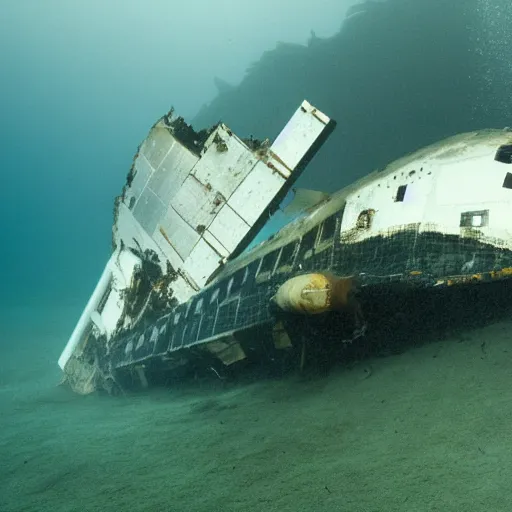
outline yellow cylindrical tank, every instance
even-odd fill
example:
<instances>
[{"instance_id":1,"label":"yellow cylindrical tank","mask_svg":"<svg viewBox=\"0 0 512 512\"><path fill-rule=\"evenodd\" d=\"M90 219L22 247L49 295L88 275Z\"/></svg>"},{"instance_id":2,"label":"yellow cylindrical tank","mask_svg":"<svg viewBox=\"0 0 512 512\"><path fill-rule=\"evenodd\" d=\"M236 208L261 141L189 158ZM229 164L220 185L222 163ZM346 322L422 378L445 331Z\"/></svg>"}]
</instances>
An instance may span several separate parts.
<instances>
[{"instance_id":1,"label":"yellow cylindrical tank","mask_svg":"<svg viewBox=\"0 0 512 512\"><path fill-rule=\"evenodd\" d=\"M274 303L283 311L312 315L319 314L329 311L348 309L352 302L352 292L355 286L354 277L338 277L328 273L311 273L297 276L290 279L281 285L273 298Z\"/></svg>"}]
</instances>

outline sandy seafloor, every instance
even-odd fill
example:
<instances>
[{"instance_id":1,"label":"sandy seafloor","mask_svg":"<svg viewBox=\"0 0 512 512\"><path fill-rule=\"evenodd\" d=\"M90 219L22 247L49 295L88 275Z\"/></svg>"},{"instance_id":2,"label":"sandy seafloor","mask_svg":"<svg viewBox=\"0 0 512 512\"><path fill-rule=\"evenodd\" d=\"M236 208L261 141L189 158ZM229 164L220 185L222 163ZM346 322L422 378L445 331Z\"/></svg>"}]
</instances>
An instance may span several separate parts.
<instances>
[{"instance_id":1,"label":"sandy seafloor","mask_svg":"<svg viewBox=\"0 0 512 512\"><path fill-rule=\"evenodd\" d=\"M3 350L0 365L0 512L141 511L296 511L512 511L512 323L504 321L408 350L401 354L368 360L346 367L336 367L326 376L293 376L225 386L208 382L190 384L174 390L157 390L127 397L77 396L57 385L60 376L56 363L55 341L44 335L31 346L15 342L10 352Z\"/></svg>"}]
</instances>

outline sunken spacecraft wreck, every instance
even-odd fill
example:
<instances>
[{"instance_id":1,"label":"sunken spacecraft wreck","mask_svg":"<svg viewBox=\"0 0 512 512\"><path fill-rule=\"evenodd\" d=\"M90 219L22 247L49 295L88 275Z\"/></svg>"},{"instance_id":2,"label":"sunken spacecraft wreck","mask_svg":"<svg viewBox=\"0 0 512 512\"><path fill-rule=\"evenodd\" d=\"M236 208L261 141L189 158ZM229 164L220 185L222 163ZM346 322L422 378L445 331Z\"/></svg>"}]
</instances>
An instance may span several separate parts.
<instances>
[{"instance_id":1,"label":"sunken spacecraft wreck","mask_svg":"<svg viewBox=\"0 0 512 512\"><path fill-rule=\"evenodd\" d=\"M404 157L331 195L316 193L317 204L308 204L301 215L264 241L250 248L251 242L284 199L301 173L334 129L336 122L304 100L274 142L239 138L223 123L197 133L171 110L156 122L138 149L120 196L115 201L111 256L58 361L69 387L82 395L101 389L113 394L121 388L145 388L175 375L185 375L190 368L223 374L224 370L252 360L275 361L292 353L303 366L307 343L321 344L328 341L336 347L355 346L380 327L381 319L399 304L412 304L411 297L422 296L420 310L425 307L425 296L445 301L450 290L468 290L506 282L512 275L512 132L504 130L486 130L456 135Z\"/></svg>"}]
</instances>

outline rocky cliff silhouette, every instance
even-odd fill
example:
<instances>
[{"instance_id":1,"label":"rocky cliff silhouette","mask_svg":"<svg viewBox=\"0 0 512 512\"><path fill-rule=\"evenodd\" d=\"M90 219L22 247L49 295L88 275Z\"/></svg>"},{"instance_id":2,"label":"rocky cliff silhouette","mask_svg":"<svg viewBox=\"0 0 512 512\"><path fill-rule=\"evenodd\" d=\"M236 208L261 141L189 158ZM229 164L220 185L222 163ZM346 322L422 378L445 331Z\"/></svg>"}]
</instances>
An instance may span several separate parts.
<instances>
[{"instance_id":1,"label":"rocky cliff silhouette","mask_svg":"<svg viewBox=\"0 0 512 512\"><path fill-rule=\"evenodd\" d=\"M219 88L219 94L210 104L203 107L193 121L194 126L201 128L221 120L242 136L275 137L304 97L337 121L339 126L298 182L299 186L333 191L413 150L459 132L488 127L501 128L512 124L509 80L512 74L506 64L506 55L512 55L512 37L507 29L512 25L512 8L507 0L497 0L483 13L484 0L389 0L383 3L367 1L352 8L335 36L323 40L312 33L307 45L280 43L251 66L239 86Z\"/></svg>"}]
</instances>

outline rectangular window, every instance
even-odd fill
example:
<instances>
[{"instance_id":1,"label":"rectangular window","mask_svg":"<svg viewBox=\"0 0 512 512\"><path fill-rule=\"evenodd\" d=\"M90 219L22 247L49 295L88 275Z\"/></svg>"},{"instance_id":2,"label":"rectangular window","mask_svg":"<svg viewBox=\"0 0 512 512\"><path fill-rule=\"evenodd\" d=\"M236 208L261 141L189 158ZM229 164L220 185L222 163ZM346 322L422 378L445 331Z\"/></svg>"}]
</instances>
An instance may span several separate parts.
<instances>
[{"instance_id":1,"label":"rectangular window","mask_svg":"<svg viewBox=\"0 0 512 512\"><path fill-rule=\"evenodd\" d=\"M272 272L277 261L279 250L274 250L263 257L258 273L260 275L266 273L270 273Z\"/></svg>"},{"instance_id":2,"label":"rectangular window","mask_svg":"<svg viewBox=\"0 0 512 512\"><path fill-rule=\"evenodd\" d=\"M405 195L407 187L407 185L402 185L398 187L397 193L395 198L395 202L403 202Z\"/></svg>"},{"instance_id":3,"label":"rectangular window","mask_svg":"<svg viewBox=\"0 0 512 512\"><path fill-rule=\"evenodd\" d=\"M507 172L502 186L504 187L502 188L512 189L512 173L508 172Z\"/></svg>"},{"instance_id":4,"label":"rectangular window","mask_svg":"<svg viewBox=\"0 0 512 512\"><path fill-rule=\"evenodd\" d=\"M227 289L227 296L237 295L241 290L246 272L247 268L241 268L235 272L235 273L228 282Z\"/></svg>"},{"instance_id":5,"label":"rectangular window","mask_svg":"<svg viewBox=\"0 0 512 512\"><path fill-rule=\"evenodd\" d=\"M489 210L482 210L480 211L473 211L465 212L461 213L460 227L473 228L478 228L483 227L488 225L489 219Z\"/></svg>"},{"instance_id":6,"label":"rectangular window","mask_svg":"<svg viewBox=\"0 0 512 512\"><path fill-rule=\"evenodd\" d=\"M279 259L277 266L276 273L283 273L288 272L292 270L298 246L298 239L282 247L280 254Z\"/></svg>"},{"instance_id":7,"label":"rectangular window","mask_svg":"<svg viewBox=\"0 0 512 512\"><path fill-rule=\"evenodd\" d=\"M300 241L300 245L299 252L297 257L297 261L301 262L309 258L313 255L314 249L315 244L318 233L319 227L317 226L305 234Z\"/></svg>"},{"instance_id":8,"label":"rectangular window","mask_svg":"<svg viewBox=\"0 0 512 512\"><path fill-rule=\"evenodd\" d=\"M335 234L336 230L337 222L337 215L335 214L325 219L323 223L321 237L319 243L333 238Z\"/></svg>"},{"instance_id":9,"label":"rectangular window","mask_svg":"<svg viewBox=\"0 0 512 512\"><path fill-rule=\"evenodd\" d=\"M501 146L500 146L497 151L495 156L495 160L502 163L508 164L512 164L512 144L505 144Z\"/></svg>"},{"instance_id":10,"label":"rectangular window","mask_svg":"<svg viewBox=\"0 0 512 512\"><path fill-rule=\"evenodd\" d=\"M293 257L294 257L297 246L297 240L288 244L282 248L280 257L279 262L279 266L288 265L292 265L293 261Z\"/></svg>"}]
</instances>

